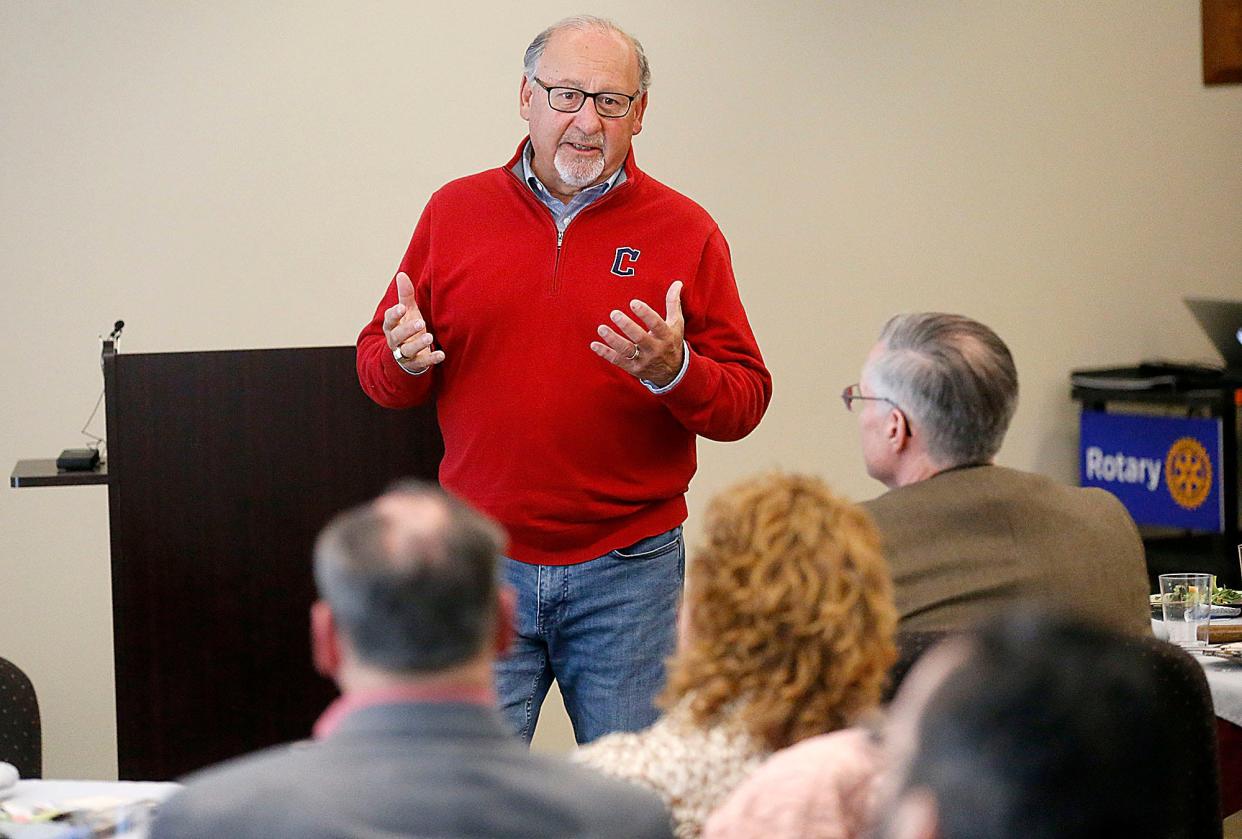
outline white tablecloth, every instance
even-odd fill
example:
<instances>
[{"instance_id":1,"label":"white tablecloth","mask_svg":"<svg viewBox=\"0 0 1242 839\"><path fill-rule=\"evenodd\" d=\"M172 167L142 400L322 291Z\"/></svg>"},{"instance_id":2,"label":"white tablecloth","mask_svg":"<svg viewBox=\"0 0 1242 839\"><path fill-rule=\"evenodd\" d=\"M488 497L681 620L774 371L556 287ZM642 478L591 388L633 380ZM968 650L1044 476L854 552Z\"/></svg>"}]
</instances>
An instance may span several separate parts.
<instances>
[{"instance_id":1,"label":"white tablecloth","mask_svg":"<svg viewBox=\"0 0 1242 839\"><path fill-rule=\"evenodd\" d=\"M1212 695L1216 715L1236 725L1242 726L1242 664L1222 659L1196 655L1195 657L1203 666Z\"/></svg>"},{"instance_id":2,"label":"white tablecloth","mask_svg":"<svg viewBox=\"0 0 1242 839\"><path fill-rule=\"evenodd\" d=\"M161 801L181 788L180 784L163 782L123 782L44 780L21 780L10 791L0 796L6 808L12 811L29 810L49 806L60 806L66 803L94 799L107 799L123 806L145 801ZM23 825L0 821L0 830L4 835L16 839L56 839L60 837L82 835L70 825L57 821ZM145 825L136 829L115 834L118 839L138 839L146 834Z\"/></svg>"},{"instance_id":3,"label":"white tablecloth","mask_svg":"<svg viewBox=\"0 0 1242 839\"><path fill-rule=\"evenodd\" d=\"M1242 664L1228 660L1200 655L1192 655L1204 669L1212 696L1216 716L1242 727ZM1164 639L1163 622L1153 619L1152 624L1154 634ZM1242 624L1242 618L1220 620L1213 620L1212 623L1230 625Z\"/></svg>"}]
</instances>

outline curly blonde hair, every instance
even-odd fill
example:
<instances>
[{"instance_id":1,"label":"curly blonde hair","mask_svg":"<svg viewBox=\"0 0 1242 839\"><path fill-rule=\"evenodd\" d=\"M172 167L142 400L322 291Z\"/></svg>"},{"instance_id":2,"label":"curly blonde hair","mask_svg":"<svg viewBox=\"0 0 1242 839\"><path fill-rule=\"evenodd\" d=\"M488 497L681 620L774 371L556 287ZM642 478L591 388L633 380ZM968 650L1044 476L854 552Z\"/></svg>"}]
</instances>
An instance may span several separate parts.
<instances>
[{"instance_id":1,"label":"curly blonde hair","mask_svg":"<svg viewBox=\"0 0 1242 839\"><path fill-rule=\"evenodd\" d=\"M688 621L682 645L670 660L668 681L660 702L666 709L685 700L695 722L706 727L726 717L737 719L750 734L774 750L851 724L860 714L878 704L888 669L896 659L894 636L897 620L889 573L881 551L879 533L863 509L837 496L818 478L777 472L734 485L713 499L706 514L706 543L693 557L682 621Z\"/></svg>"}]
</instances>

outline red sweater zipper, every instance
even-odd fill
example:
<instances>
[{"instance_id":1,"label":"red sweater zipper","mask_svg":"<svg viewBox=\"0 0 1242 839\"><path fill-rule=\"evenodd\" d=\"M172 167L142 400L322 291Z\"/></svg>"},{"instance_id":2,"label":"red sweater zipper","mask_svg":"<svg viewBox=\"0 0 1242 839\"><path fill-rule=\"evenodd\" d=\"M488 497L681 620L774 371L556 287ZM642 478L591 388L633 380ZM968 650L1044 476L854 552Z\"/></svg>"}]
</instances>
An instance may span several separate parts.
<instances>
[{"instance_id":1,"label":"red sweater zipper","mask_svg":"<svg viewBox=\"0 0 1242 839\"><path fill-rule=\"evenodd\" d=\"M554 262L554 270L550 287L550 294L554 296L559 293L561 258L564 238L568 225L562 230L551 216L551 212L539 199L528 185L509 168L505 167L504 171L516 182L520 190L542 211L550 214L546 217L553 227L556 234L556 252ZM598 199L579 211L578 216L595 208L613 196L616 191L623 188L633 180L627 173L627 179L623 183L607 192Z\"/></svg>"}]
</instances>

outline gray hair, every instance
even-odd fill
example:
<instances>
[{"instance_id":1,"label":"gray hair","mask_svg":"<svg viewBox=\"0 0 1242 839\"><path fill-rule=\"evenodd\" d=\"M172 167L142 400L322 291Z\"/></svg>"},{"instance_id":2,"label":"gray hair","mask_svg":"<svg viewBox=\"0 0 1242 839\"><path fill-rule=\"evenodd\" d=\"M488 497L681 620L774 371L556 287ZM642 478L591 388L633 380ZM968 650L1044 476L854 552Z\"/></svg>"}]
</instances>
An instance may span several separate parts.
<instances>
[{"instance_id":1,"label":"gray hair","mask_svg":"<svg viewBox=\"0 0 1242 839\"><path fill-rule=\"evenodd\" d=\"M554 23L537 35L527 48L524 59L524 74L529 82L534 83L537 67L548 42L552 35L562 30L585 31L595 30L616 33L629 42L636 56L639 79L638 95L642 95L649 89L651 82L651 71L644 49L638 40L613 22L605 18L588 15L575 15Z\"/></svg>"},{"instance_id":2,"label":"gray hair","mask_svg":"<svg viewBox=\"0 0 1242 839\"><path fill-rule=\"evenodd\" d=\"M927 451L935 461L946 467L990 461L999 449L1016 408L1018 393L1017 373L1010 351L996 333L981 323L960 315L937 313L899 314L888 321L879 337L884 349L867 367L868 381L877 394L890 399L911 417L914 432L925 434Z\"/></svg>"},{"instance_id":3,"label":"gray hair","mask_svg":"<svg viewBox=\"0 0 1242 839\"><path fill-rule=\"evenodd\" d=\"M338 514L321 533L314 548L315 579L321 597L327 602L337 623L361 662L393 672L422 673L438 671L469 660L482 649L491 626L497 589L497 561L506 544L501 527L433 485L408 481L395 484L387 493L428 499L444 511L444 522L423 532L404 529L394 534L393 522L369 502Z\"/></svg>"}]
</instances>

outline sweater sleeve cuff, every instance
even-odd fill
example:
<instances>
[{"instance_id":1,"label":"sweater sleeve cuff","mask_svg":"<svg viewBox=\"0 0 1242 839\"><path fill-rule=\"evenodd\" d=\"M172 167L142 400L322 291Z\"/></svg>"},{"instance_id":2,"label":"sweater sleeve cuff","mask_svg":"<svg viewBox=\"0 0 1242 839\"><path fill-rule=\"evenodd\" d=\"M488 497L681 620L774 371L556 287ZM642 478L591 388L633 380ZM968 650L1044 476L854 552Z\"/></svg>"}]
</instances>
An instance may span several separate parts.
<instances>
[{"instance_id":1,"label":"sweater sleeve cuff","mask_svg":"<svg viewBox=\"0 0 1242 839\"><path fill-rule=\"evenodd\" d=\"M407 375L415 377L421 376L429 372L431 368L430 366L426 367L419 371L411 371L404 367L401 363L396 361L395 356L393 360L399 369Z\"/></svg>"},{"instance_id":2,"label":"sweater sleeve cuff","mask_svg":"<svg viewBox=\"0 0 1242 839\"><path fill-rule=\"evenodd\" d=\"M681 410L697 410L711 399L716 387L716 376L712 374L714 366L705 358L695 353L686 345L686 359L676 388L672 388L672 382L663 392L662 399L674 412Z\"/></svg>"},{"instance_id":3,"label":"sweater sleeve cuff","mask_svg":"<svg viewBox=\"0 0 1242 839\"><path fill-rule=\"evenodd\" d=\"M659 386L648 380L642 378L640 381L650 392L656 395L662 395L674 389L682 380L685 376L690 363L690 350L687 343L683 340L683 362L676 376L667 385Z\"/></svg>"}]
</instances>

